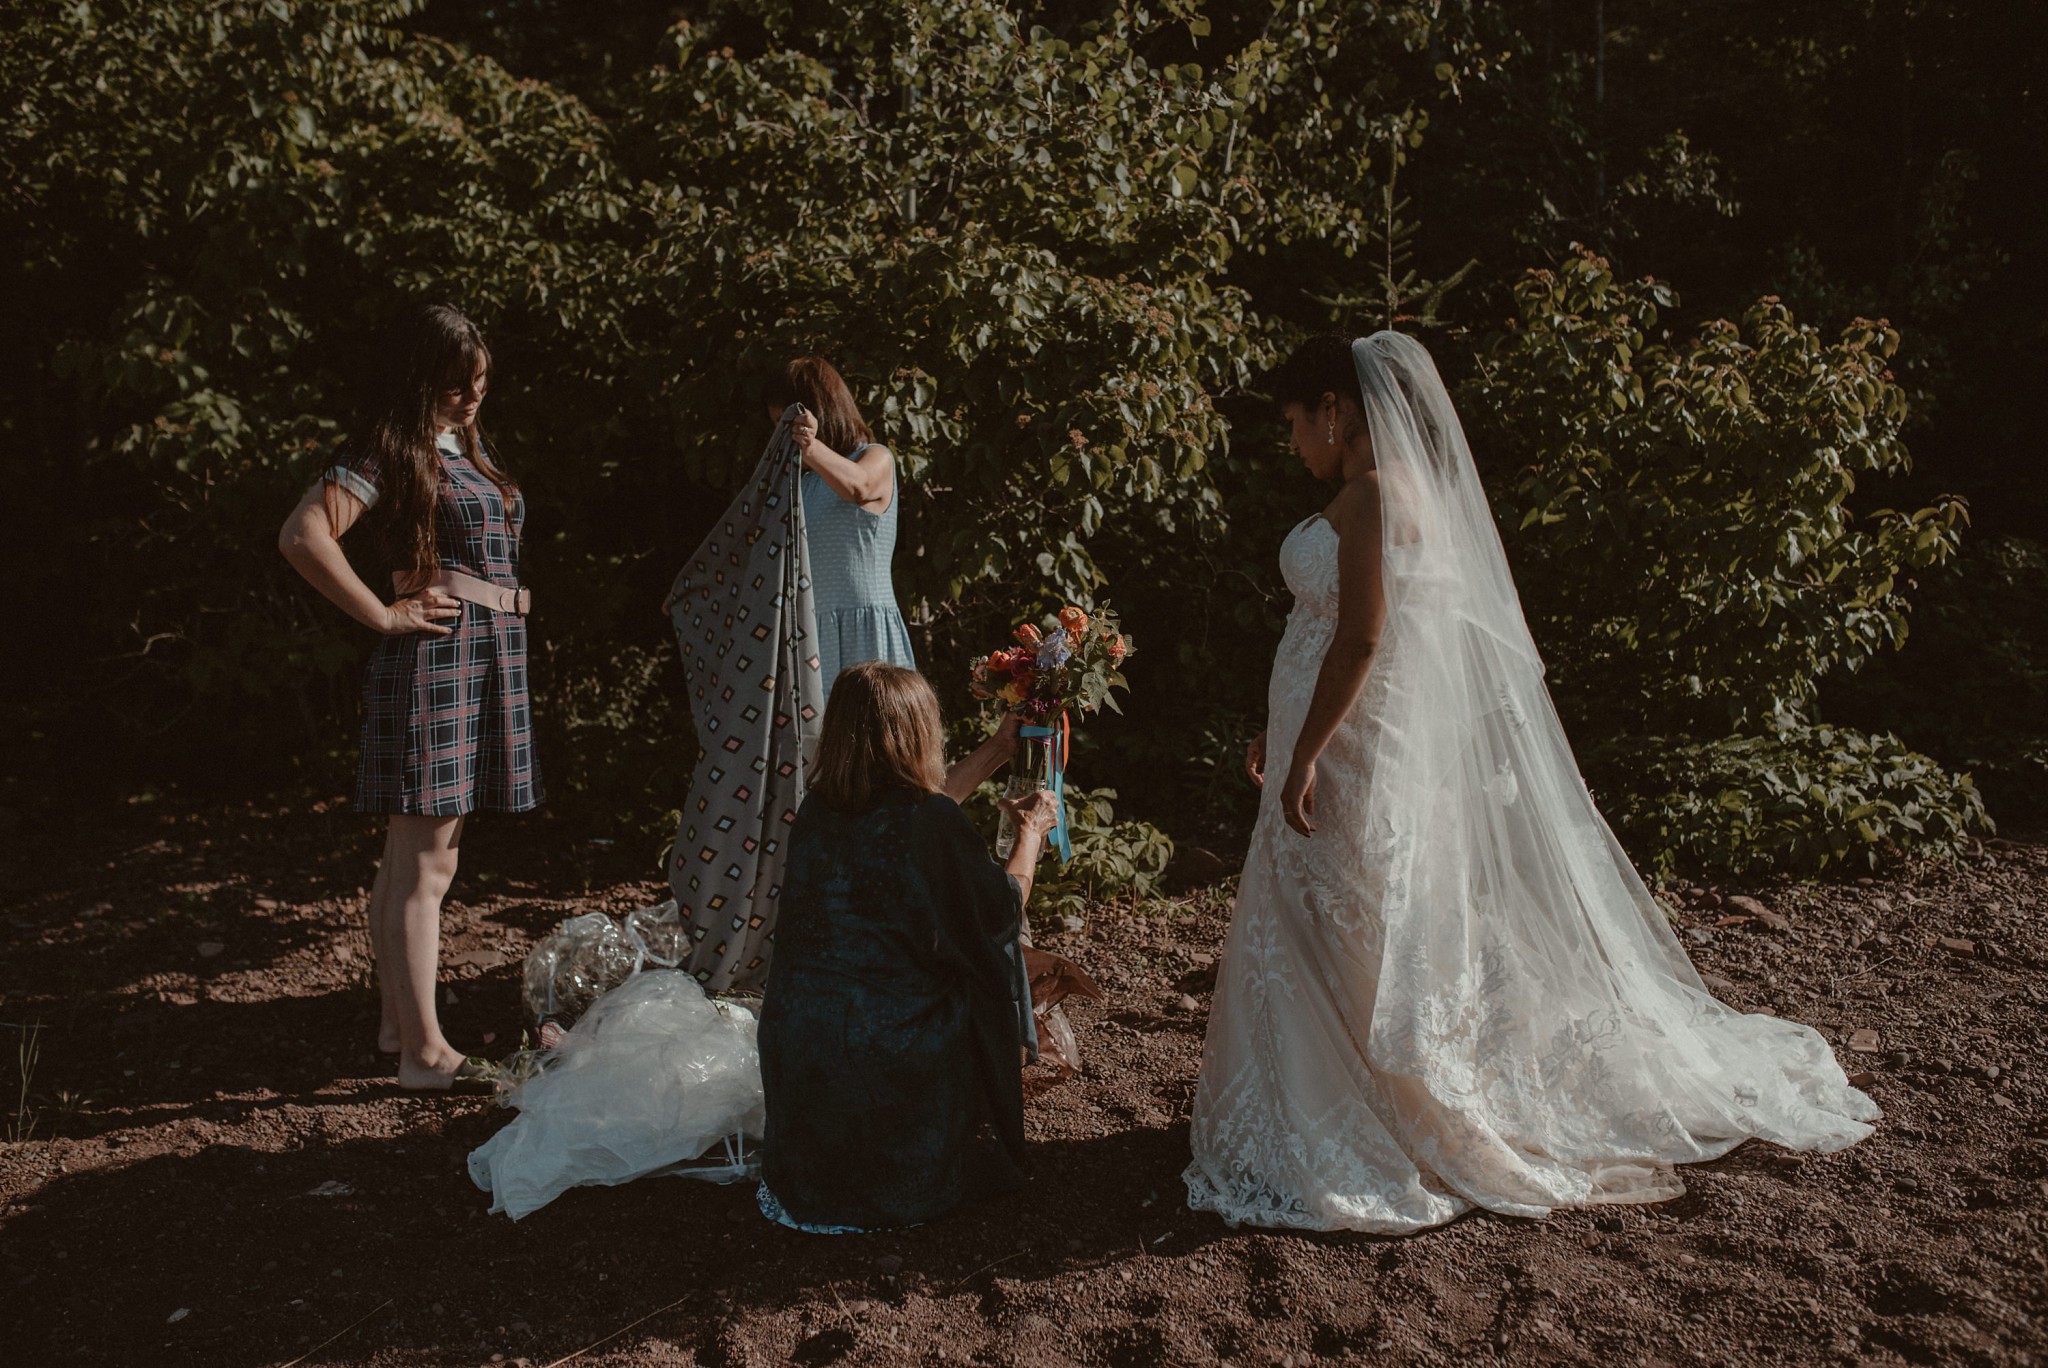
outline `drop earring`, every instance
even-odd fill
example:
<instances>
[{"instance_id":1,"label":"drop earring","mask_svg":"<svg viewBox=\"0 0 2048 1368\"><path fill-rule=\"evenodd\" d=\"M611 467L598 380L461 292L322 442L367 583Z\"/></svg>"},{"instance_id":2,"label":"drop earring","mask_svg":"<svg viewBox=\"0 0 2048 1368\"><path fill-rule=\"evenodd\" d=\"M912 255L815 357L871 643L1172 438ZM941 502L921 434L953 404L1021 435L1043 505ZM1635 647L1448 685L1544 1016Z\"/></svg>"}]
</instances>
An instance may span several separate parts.
<instances>
[{"instance_id":1,"label":"drop earring","mask_svg":"<svg viewBox=\"0 0 2048 1368\"><path fill-rule=\"evenodd\" d=\"M1332 417L1328 425L1326 437L1326 443L1332 446L1336 445L1336 439L1334 421Z\"/></svg>"}]
</instances>

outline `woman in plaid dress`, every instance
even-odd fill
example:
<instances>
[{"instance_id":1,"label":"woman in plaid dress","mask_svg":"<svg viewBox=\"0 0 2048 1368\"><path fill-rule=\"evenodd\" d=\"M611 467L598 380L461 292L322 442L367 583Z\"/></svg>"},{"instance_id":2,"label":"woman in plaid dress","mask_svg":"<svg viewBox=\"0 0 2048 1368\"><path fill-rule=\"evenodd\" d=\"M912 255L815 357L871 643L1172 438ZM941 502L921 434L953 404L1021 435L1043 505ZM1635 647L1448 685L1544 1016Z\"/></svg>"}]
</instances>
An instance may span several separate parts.
<instances>
[{"instance_id":1,"label":"woman in plaid dress","mask_svg":"<svg viewBox=\"0 0 2048 1368\"><path fill-rule=\"evenodd\" d=\"M280 533L280 550L310 583L351 617L382 635L368 665L355 803L360 810L389 813L389 831L368 909L382 998L379 1048L398 1054L398 1080L405 1088L429 1090L489 1079L492 1066L459 1053L441 1034L435 1007L441 903L455 873L463 821L472 810L525 812L543 800L534 753L526 663L525 596L518 584L518 554L524 507L518 488L490 461L475 423L489 378L489 355L475 325L453 308L434 306L416 314L388 354L393 371L368 432L302 499ZM399 596L389 605L352 570L338 539L367 514L394 566Z\"/></svg>"}]
</instances>

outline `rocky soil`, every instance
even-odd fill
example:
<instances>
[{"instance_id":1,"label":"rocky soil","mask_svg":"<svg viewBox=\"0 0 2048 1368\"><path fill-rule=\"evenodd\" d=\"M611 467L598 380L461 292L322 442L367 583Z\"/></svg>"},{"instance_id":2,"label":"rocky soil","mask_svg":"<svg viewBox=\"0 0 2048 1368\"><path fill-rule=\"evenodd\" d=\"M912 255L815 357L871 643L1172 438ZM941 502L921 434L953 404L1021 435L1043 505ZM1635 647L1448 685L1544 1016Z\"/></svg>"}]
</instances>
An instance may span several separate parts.
<instances>
[{"instance_id":1,"label":"rocky soil","mask_svg":"<svg viewBox=\"0 0 2048 1368\"><path fill-rule=\"evenodd\" d=\"M850 1239L797 1236L760 1220L749 1191L667 1179L570 1194L522 1223L488 1216L464 1157L508 1116L485 1101L399 1094L370 1048L376 1019L361 912L379 840L369 823L339 813L216 808L129 814L81 829L16 828L0 853L0 1360L41 1364L1292 1364L2038 1363L2048 1333L2048 844L2000 841L1959 865L1924 865L1875 882L1673 890L1687 947L1727 1000L1818 1026L1888 1112L1872 1141L1831 1158L1790 1155L1756 1143L1686 1172L1689 1194L1664 1206L1567 1213L1539 1222L1476 1215L1409 1239L1261 1234L1187 1212L1179 1180L1212 964L1227 920L1227 887L1196 891L1141 916L1104 908L1080 931L1041 939L1091 969L1109 996L1070 1006L1088 1063L1078 1079L1028 1078L1036 1175L1025 1192L908 1233ZM517 968L527 946L565 915L656 900L639 851L570 840L543 818L477 822L449 911L446 1021L458 1046L499 1054L518 1042Z\"/></svg>"}]
</instances>

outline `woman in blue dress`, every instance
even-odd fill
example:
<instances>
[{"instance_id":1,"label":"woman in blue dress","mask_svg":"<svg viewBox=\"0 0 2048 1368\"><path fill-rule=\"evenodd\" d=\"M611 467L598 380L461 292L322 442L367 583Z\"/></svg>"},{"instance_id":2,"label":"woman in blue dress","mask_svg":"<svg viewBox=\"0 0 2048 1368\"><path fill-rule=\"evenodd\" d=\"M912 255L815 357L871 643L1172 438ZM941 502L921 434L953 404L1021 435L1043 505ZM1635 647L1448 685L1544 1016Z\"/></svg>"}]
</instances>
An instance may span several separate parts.
<instances>
[{"instance_id":1,"label":"woman in blue dress","mask_svg":"<svg viewBox=\"0 0 2048 1368\"><path fill-rule=\"evenodd\" d=\"M778 422L789 404L801 403L807 411L790 430L803 462L801 493L817 622L820 671L826 698L840 670L873 659L915 670L914 653L893 588L890 570L898 526L897 479L892 451L874 440L839 372L821 356L802 356L786 364L769 402L770 422Z\"/></svg>"},{"instance_id":2,"label":"woman in blue dress","mask_svg":"<svg viewBox=\"0 0 2048 1368\"><path fill-rule=\"evenodd\" d=\"M691 944L683 965L710 992L758 989L769 971L788 831L804 792L804 776L833 681L847 668L871 660L914 670L915 658L889 575L898 519L894 456L874 441L839 373L821 357L798 357L773 376L767 397L773 432L757 470L686 562L664 603L676 632L700 755L668 860L670 880Z\"/></svg>"}]
</instances>

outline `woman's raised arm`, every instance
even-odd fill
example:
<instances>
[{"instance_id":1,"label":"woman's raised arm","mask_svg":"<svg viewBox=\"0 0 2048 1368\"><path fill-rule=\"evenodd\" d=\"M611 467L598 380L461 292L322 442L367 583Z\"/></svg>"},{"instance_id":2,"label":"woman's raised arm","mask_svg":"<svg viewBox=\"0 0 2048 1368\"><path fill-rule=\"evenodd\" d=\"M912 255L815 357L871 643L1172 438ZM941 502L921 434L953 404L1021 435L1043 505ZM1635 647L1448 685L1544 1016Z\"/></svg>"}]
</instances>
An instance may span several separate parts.
<instances>
[{"instance_id":1,"label":"woman's raised arm","mask_svg":"<svg viewBox=\"0 0 2048 1368\"><path fill-rule=\"evenodd\" d=\"M886 511L893 497L895 478L893 455L888 448L878 443L870 443L853 459L835 451L817 438L817 423L814 415L805 413L794 421L790 434L797 443L804 465L815 473L842 499L878 514Z\"/></svg>"},{"instance_id":2,"label":"woman's raised arm","mask_svg":"<svg viewBox=\"0 0 2048 1368\"><path fill-rule=\"evenodd\" d=\"M1014 713L1005 715L996 731L968 756L949 767L940 791L963 806L979 784L990 778L1015 755L1019 742L1020 719Z\"/></svg>"}]
</instances>

